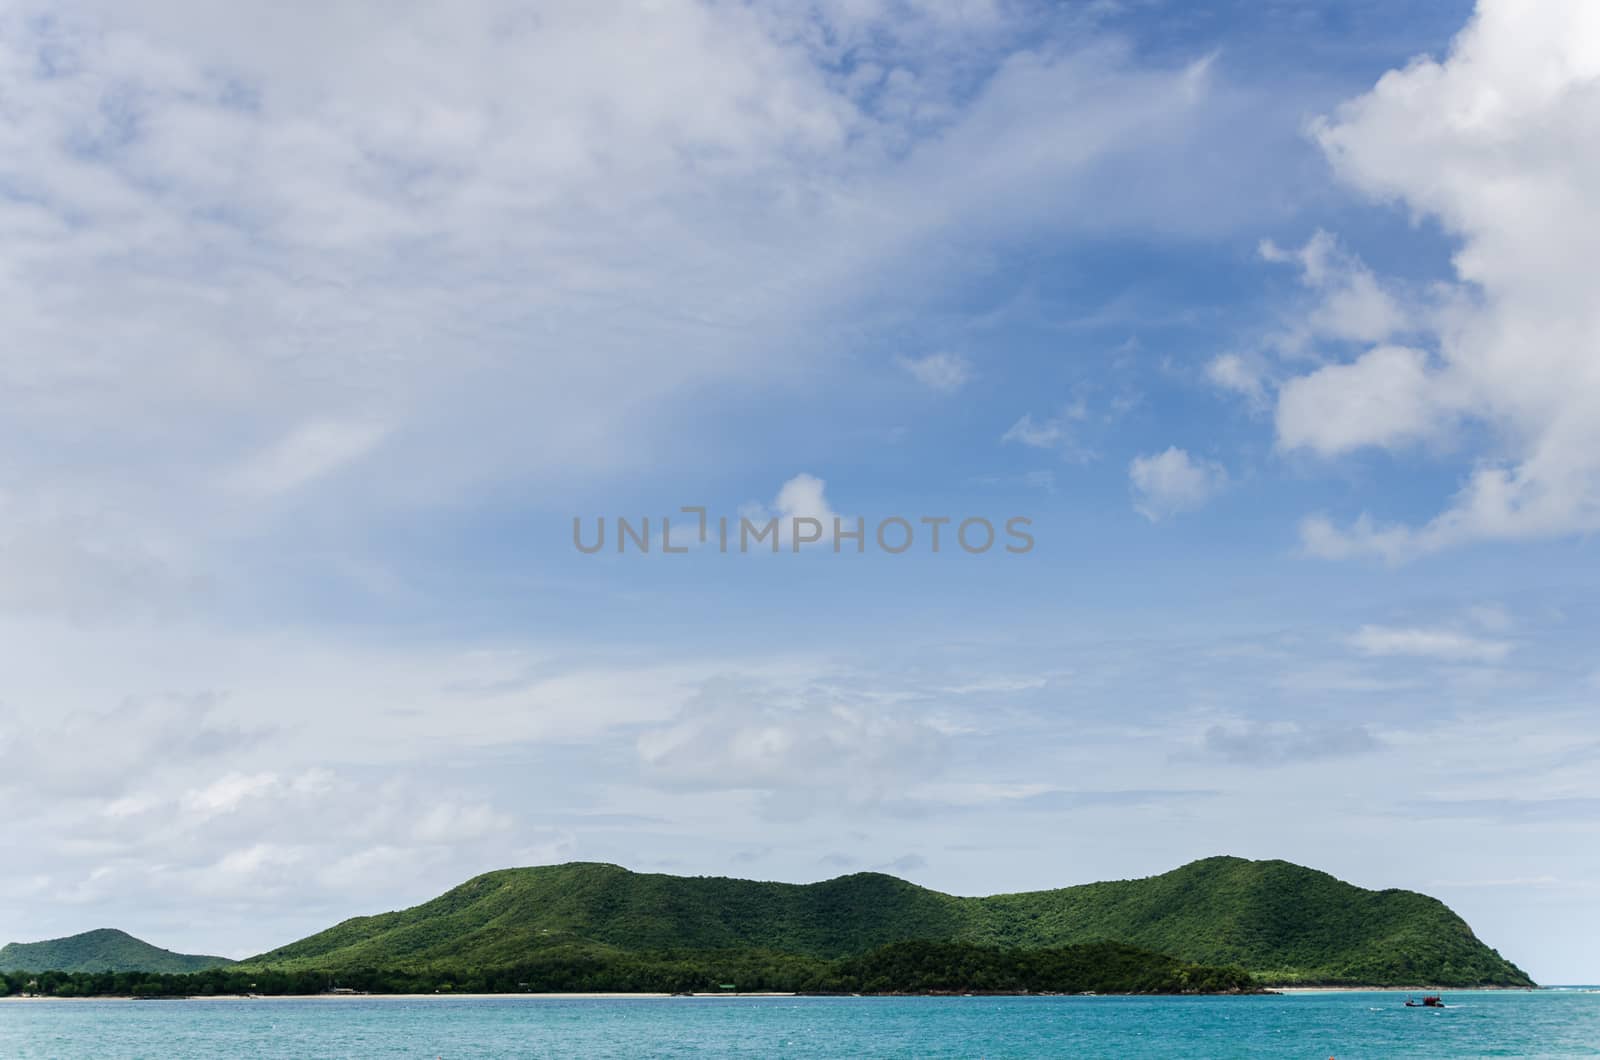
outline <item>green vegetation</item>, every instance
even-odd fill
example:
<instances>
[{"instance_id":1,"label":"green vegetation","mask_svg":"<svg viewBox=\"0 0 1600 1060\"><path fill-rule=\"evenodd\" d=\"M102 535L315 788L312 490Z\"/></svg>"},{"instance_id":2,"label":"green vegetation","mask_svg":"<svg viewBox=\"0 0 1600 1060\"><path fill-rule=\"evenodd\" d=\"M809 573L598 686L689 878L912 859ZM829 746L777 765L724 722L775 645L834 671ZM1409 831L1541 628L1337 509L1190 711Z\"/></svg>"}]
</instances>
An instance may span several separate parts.
<instances>
[{"instance_id":1,"label":"green vegetation","mask_svg":"<svg viewBox=\"0 0 1600 1060\"><path fill-rule=\"evenodd\" d=\"M349 920L319 934L249 960L250 964L289 968L400 967L449 962L488 967L512 963L542 949L579 945L633 952L674 950L711 951L753 949L824 958L855 955L888 943L913 939L960 939L965 921L957 900L886 875L861 874L805 886L726 879L633 873L610 864L574 863L556 866L502 870L479 876L431 901L403 911Z\"/></svg>"},{"instance_id":2,"label":"green vegetation","mask_svg":"<svg viewBox=\"0 0 1600 1060\"><path fill-rule=\"evenodd\" d=\"M1218 857L1195 862L1160 876L986 899L993 941L1014 946L1035 939L1053 944L1095 937L1113 938L1201 963L1238 964L1268 984L1366 985L1531 986L1531 978L1476 938L1468 925L1439 900L1407 890L1368 891L1327 874L1284 862Z\"/></svg>"},{"instance_id":3,"label":"green vegetation","mask_svg":"<svg viewBox=\"0 0 1600 1060\"><path fill-rule=\"evenodd\" d=\"M377 992L702 991L730 982L747 991L862 992L1219 992L1288 984L1528 986L1528 976L1478 940L1463 921L1437 900L1405 890L1368 891L1287 862L1222 858L1201 860L1160 876L985 898L956 898L880 874L864 873L810 885L633 873L613 865L583 863L490 872L412 909L355 919L235 966L219 958L176 955L110 929L0 951L1 990L61 994L314 993L333 986Z\"/></svg>"},{"instance_id":4,"label":"green vegetation","mask_svg":"<svg viewBox=\"0 0 1600 1060\"><path fill-rule=\"evenodd\" d=\"M839 977L863 993L1022 992L1161 994L1258 992L1260 988L1244 969L1196 965L1120 943L1098 942L1051 948L1007 949L963 943L919 942L896 943L876 949L861 957L839 961Z\"/></svg>"},{"instance_id":5,"label":"green vegetation","mask_svg":"<svg viewBox=\"0 0 1600 1060\"><path fill-rule=\"evenodd\" d=\"M105 928L90 931L68 937L32 943L11 943L0 948L0 971L39 972L49 970L72 972L128 972L189 973L230 964L229 960L221 957L180 954L151 945L120 930Z\"/></svg>"},{"instance_id":6,"label":"green vegetation","mask_svg":"<svg viewBox=\"0 0 1600 1060\"><path fill-rule=\"evenodd\" d=\"M243 994L310 994L336 988L376 993L609 992L717 992L724 983L746 992L783 991L822 993L1242 993L1259 989L1243 970L1197 966L1114 942L1046 949L1010 950L959 943L901 942L859 956L835 960L748 950L725 953L607 953L566 946L543 950L528 959L502 968L467 970L430 967L401 970L348 969L340 973L224 968L187 975L140 973L14 973L0 976L0 993L28 993L59 997L92 996L174 997Z\"/></svg>"},{"instance_id":7,"label":"green vegetation","mask_svg":"<svg viewBox=\"0 0 1600 1060\"><path fill-rule=\"evenodd\" d=\"M355 919L246 962L250 968L292 972L385 969L397 972L522 967L551 955L604 963L625 955L754 953L831 961L860 957L893 943L915 941L962 943L1011 951L1044 949L1111 940L1201 965L1244 968L1268 984L1531 986L1526 974L1479 941L1461 919L1435 899L1405 890L1368 891L1287 862L1216 857L1155 877L985 898L958 898L868 872L810 885L634 873L612 865L581 863L490 872L412 909Z\"/></svg>"}]
</instances>

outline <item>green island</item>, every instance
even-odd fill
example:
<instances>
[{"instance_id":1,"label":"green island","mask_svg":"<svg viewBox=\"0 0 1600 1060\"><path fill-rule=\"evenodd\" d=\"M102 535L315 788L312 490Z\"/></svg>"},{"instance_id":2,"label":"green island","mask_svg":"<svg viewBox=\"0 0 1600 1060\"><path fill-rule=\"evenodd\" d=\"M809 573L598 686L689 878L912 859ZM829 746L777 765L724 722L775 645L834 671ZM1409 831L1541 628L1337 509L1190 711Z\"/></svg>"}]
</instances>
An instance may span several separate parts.
<instances>
[{"instance_id":1,"label":"green island","mask_svg":"<svg viewBox=\"0 0 1600 1060\"><path fill-rule=\"evenodd\" d=\"M1530 987L1528 975L1477 939L1466 923L1438 900L1407 890L1370 891L1288 862L1215 857L1158 876L980 898L953 897L883 874L861 873L809 885L636 873L610 864L582 863L491 871L410 909L357 918L237 964L178 975L163 969L13 970L0 958L0 991L67 995L142 995L321 992L330 989L378 992L715 992L719 990L876 993L1013 992L1086 993L1238 993L1286 985Z\"/></svg>"},{"instance_id":2,"label":"green island","mask_svg":"<svg viewBox=\"0 0 1600 1060\"><path fill-rule=\"evenodd\" d=\"M61 971L76 972L99 971L180 974L197 972L235 963L225 957L181 954L154 946L118 929L100 928L65 938L32 943L11 943L0 948L0 971Z\"/></svg>"}]
</instances>

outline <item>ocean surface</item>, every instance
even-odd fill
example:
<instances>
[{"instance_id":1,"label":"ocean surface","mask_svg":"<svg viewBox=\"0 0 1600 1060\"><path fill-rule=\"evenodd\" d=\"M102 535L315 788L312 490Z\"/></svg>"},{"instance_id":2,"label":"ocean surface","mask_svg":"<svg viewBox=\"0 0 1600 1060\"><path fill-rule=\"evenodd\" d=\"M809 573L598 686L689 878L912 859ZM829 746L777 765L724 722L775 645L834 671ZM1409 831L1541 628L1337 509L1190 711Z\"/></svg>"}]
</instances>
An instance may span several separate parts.
<instances>
[{"instance_id":1,"label":"ocean surface","mask_svg":"<svg viewBox=\"0 0 1600 1060\"><path fill-rule=\"evenodd\" d=\"M894 1057L1029 1058L1033 1057L1184 1058L1428 1058L1600 1056L1600 994L1569 989L1531 992L1447 992L1445 1011L1405 1009L1401 993L1342 993L1206 998L741 998L579 999L530 997L262 999L171 1001L0 1001L0 1057L296 1058L331 1057L560 1057Z\"/></svg>"}]
</instances>

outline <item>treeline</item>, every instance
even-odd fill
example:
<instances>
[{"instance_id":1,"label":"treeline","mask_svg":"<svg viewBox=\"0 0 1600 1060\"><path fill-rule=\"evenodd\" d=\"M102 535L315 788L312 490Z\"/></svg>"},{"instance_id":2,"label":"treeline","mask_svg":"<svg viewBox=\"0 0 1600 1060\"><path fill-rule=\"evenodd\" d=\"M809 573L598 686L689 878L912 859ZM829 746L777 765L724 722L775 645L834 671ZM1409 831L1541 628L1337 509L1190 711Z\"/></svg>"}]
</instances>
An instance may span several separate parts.
<instances>
[{"instance_id":1,"label":"treeline","mask_svg":"<svg viewBox=\"0 0 1600 1060\"><path fill-rule=\"evenodd\" d=\"M943 942L904 942L881 947L859 958L835 962L841 979L851 985L847 989L861 993L1026 992L1153 994L1222 993L1254 992L1259 986L1244 969L1196 965L1121 943L1102 942L1050 948L1012 949Z\"/></svg>"},{"instance_id":2,"label":"treeline","mask_svg":"<svg viewBox=\"0 0 1600 1060\"><path fill-rule=\"evenodd\" d=\"M1256 991L1257 983L1242 969L1201 966L1118 943L1105 942L1046 949L1009 949L948 942L902 942L885 946L861 956L831 961L762 951L633 954L577 949L547 951L515 964L493 969L428 966L400 969L341 969L338 973L228 967L187 974L128 972L14 972L0 974L0 994L76 997L113 996L156 997L317 994L337 989L373 993L431 993L606 992L673 993L711 991L894 994L957 993L1235 993Z\"/></svg>"}]
</instances>

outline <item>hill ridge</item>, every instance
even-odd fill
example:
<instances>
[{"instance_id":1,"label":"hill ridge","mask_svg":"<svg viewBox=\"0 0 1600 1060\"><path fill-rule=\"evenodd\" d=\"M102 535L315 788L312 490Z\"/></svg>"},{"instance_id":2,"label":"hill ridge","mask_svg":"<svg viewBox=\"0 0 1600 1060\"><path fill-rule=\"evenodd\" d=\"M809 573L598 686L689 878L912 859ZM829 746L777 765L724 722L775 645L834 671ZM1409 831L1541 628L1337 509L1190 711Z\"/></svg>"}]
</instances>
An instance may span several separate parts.
<instances>
[{"instance_id":1,"label":"hill ridge","mask_svg":"<svg viewBox=\"0 0 1600 1060\"><path fill-rule=\"evenodd\" d=\"M192 972L233 964L231 960L217 956L184 954L158 947L117 928L102 927L67 936L28 943L12 942L0 948L0 971L126 972L130 971L175 973Z\"/></svg>"},{"instance_id":2,"label":"hill ridge","mask_svg":"<svg viewBox=\"0 0 1600 1060\"><path fill-rule=\"evenodd\" d=\"M979 897L954 897L881 872L853 873L809 884L636 872L610 863L588 862L491 870L414 907L354 918L245 962L278 968L406 967L421 964L506 965L559 946L601 953L756 950L826 959L854 956L891 943L921 940L1031 949L1111 940L1206 965L1243 967L1265 982L1394 985L1424 981L1447 985L1532 985L1525 973L1480 941L1463 920L1436 898L1403 889L1372 890L1345 883L1330 874L1277 859L1258 861L1224 855L1198 860L1154 876Z\"/></svg>"}]
</instances>

